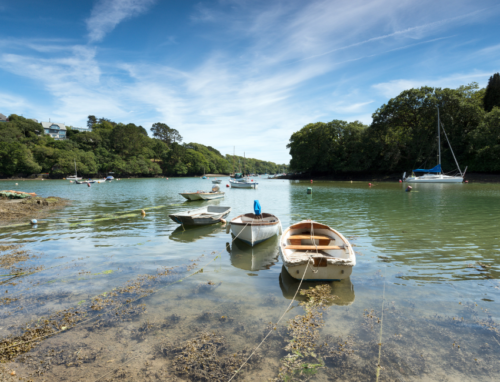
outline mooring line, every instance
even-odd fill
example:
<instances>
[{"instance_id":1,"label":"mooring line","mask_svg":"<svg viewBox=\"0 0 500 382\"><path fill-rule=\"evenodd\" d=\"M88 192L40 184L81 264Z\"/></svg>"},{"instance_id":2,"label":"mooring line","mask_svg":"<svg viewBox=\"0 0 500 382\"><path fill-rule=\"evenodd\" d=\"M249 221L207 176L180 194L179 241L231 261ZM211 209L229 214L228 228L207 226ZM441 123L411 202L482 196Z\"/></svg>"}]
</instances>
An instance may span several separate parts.
<instances>
[{"instance_id":1,"label":"mooring line","mask_svg":"<svg viewBox=\"0 0 500 382\"><path fill-rule=\"evenodd\" d=\"M281 316L275 325L277 326L288 312L296 298L306 274L309 265L311 260L312 255L309 255L308 261L305 270L298 287L290 303ZM271 329L250 355L243 363L239 368L231 377L227 382L231 382L233 379L240 371L243 367L251 358L260 347L274 330L272 327ZM311 229L314 229L312 221L311 223Z\"/></svg>"},{"instance_id":2,"label":"mooring line","mask_svg":"<svg viewBox=\"0 0 500 382\"><path fill-rule=\"evenodd\" d=\"M387 267L386 265L384 272L384 277L383 294L381 318L381 322L379 338L379 342L378 346L379 346L378 360L376 374L376 382L378 382L381 368L380 362L381 358L382 338L383 332L383 328L384 308L385 297L386 279L386 273Z\"/></svg>"}]
</instances>

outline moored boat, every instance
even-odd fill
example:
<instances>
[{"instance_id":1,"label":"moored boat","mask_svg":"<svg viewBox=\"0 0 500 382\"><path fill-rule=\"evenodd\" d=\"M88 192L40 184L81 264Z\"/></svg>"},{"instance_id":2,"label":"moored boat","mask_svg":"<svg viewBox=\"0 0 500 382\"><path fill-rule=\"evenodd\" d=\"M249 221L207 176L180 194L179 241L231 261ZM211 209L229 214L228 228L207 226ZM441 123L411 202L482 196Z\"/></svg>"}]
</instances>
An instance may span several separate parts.
<instances>
[{"instance_id":1,"label":"moored boat","mask_svg":"<svg viewBox=\"0 0 500 382\"><path fill-rule=\"evenodd\" d=\"M192 201L199 200L211 200L224 198L225 193L220 191L215 191L210 192L206 191L198 191L196 192L190 192L180 193L180 196L181 195L188 200Z\"/></svg>"},{"instance_id":2,"label":"moored boat","mask_svg":"<svg viewBox=\"0 0 500 382\"><path fill-rule=\"evenodd\" d=\"M329 281L346 279L351 275L352 269L356 264L356 258L352 246L346 238L339 232L326 225L309 220L306 220L292 225L284 231L280 241L280 254L285 267L289 274L296 279L303 279L307 281Z\"/></svg>"},{"instance_id":3,"label":"moored boat","mask_svg":"<svg viewBox=\"0 0 500 382\"><path fill-rule=\"evenodd\" d=\"M281 228L281 224L278 218L274 215L267 213L262 213L259 202L256 200L254 203L254 213L249 213L237 216L231 220L229 228L236 238L245 242L252 246L260 243L279 233Z\"/></svg>"},{"instance_id":4,"label":"moored boat","mask_svg":"<svg viewBox=\"0 0 500 382\"><path fill-rule=\"evenodd\" d=\"M257 189L258 187L258 183L252 181L247 178L240 180L233 180L231 179L229 180L231 188L240 188L253 189Z\"/></svg>"},{"instance_id":5,"label":"moored boat","mask_svg":"<svg viewBox=\"0 0 500 382\"><path fill-rule=\"evenodd\" d=\"M222 180L218 179L220 180L214 179L216 180L212 180L212 183L215 184L220 184Z\"/></svg>"},{"instance_id":6,"label":"moored boat","mask_svg":"<svg viewBox=\"0 0 500 382\"><path fill-rule=\"evenodd\" d=\"M201 208L173 214L170 214L169 217L175 222L184 225L205 225L217 223L219 222L229 214L231 210L231 207L212 206L207 206Z\"/></svg>"}]
</instances>

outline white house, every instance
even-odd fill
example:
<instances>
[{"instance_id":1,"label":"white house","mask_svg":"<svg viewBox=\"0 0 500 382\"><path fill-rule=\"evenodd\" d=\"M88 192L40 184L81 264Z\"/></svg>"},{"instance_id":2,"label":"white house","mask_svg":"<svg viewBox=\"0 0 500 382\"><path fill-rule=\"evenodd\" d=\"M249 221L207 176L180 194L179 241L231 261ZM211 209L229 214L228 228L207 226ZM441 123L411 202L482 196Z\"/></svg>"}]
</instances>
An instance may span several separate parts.
<instances>
[{"instance_id":1,"label":"white house","mask_svg":"<svg viewBox=\"0 0 500 382\"><path fill-rule=\"evenodd\" d=\"M45 134L49 135L53 138L57 140L62 140L66 139L66 127L64 123L42 122L41 123L41 124L44 130Z\"/></svg>"},{"instance_id":2,"label":"white house","mask_svg":"<svg viewBox=\"0 0 500 382\"><path fill-rule=\"evenodd\" d=\"M0 114L0 122L8 122L8 118L4 115L1 113Z\"/></svg>"}]
</instances>

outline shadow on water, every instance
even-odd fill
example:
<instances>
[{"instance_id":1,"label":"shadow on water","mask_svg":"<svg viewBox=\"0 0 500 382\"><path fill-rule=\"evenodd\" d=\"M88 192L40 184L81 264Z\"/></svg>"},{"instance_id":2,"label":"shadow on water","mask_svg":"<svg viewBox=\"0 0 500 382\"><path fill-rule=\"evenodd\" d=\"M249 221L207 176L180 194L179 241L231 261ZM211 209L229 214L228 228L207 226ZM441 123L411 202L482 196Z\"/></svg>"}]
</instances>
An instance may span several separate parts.
<instances>
[{"instance_id":1,"label":"shadow on water","mask_svg":"<svg viewBox=\"0 0 500 382\"><path fill-rule=\"evenodd\" d=\"M227 243L226 245L226 249L230 255L230 260L233 267L249 271L256 271L268 269L277 264L279 255L278 246L278 237L275 236L253 247L239 240L235 240L232 234L233 244Z\"/></svg>"},{"instance_id":2,"label":"shadow on water","mask_svg":"<svg viewBox=\"0 0 500 382\"><path fill-rule=\"evenodd\" d=\"M332 295L336 296L329 305L347 306L353 304L355 297L354 286L349 278L341 281L325 282L319 282L303 281L300 290L307 290L317 286L326 284L330 286ZM291 300L295 295L301 281L291 277L285 267L283 265L279 280L280 288L285 298ZM296 297L296 300L301 301L306 301L307 297L299 292Z\"/></svg>"},{"instance_id":3,"label":"shadow on water","mask_svg":"<svg viewBox=\"0 0 500 382\"><path fill-rule=\"evenodd\" d=\"M188 243L197 241L207 237L213 236L224 231L224 228L219 223L211 225L204 226L200 226L186 227L180 226L173 231L169 236L170 240L176 241L177 242Z\"/></svg>"}]
</instances>

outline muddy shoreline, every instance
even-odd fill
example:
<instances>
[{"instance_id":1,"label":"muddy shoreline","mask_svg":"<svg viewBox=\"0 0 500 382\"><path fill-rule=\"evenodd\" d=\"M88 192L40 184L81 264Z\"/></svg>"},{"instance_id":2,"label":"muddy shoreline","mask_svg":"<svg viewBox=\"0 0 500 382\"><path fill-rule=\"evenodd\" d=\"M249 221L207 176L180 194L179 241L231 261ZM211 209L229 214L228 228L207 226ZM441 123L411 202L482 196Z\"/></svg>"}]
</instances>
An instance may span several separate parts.
<instances>
[{"instance_id":1,"label":"muddy shoreline","mask_svg":"<svg viewBox=\"0 0 500 382\"><path fill-rule=\"evenodd\" d=\"M35 196L35 197L23 199L14 199L0 198L0 226L13 223L29 223L33 219L41 219L46 217L53 212L62 208L69 204L69 200L58 197L51 196L46 198Z\"/></svg>"}]
</instances>

